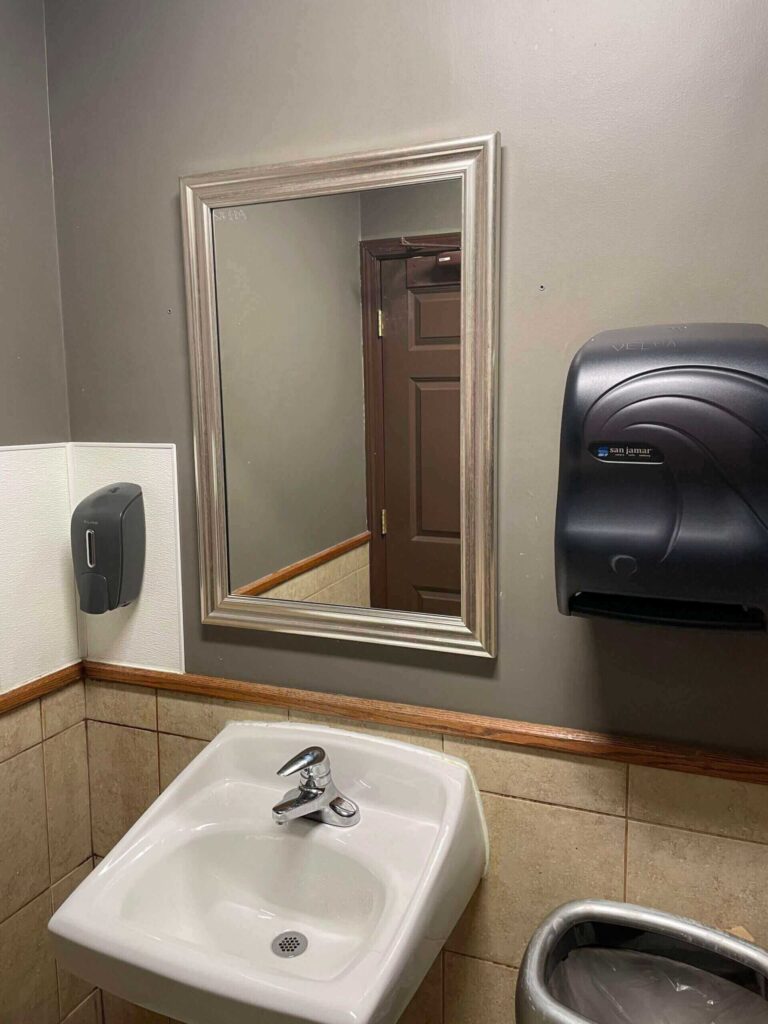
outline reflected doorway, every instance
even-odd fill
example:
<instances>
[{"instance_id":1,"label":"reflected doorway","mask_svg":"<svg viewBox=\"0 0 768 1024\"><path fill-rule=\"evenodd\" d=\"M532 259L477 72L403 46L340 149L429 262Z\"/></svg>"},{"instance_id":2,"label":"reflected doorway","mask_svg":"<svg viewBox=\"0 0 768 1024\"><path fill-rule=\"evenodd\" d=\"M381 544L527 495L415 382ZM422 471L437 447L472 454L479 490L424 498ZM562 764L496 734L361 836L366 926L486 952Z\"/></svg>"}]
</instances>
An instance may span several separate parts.
<instances>
[{"instance_id":1,"label":"reflected doorway","mask_svg":"<svg viewBox=\"0 0 768 1024\"><path fill-rule=\"evenodd\" d=\"M371 606L458 616L461 612L460 440L461 293L461 237L458 232L361 242L365 372L366 452L368 518L371 529L370 558Z\"/></svg>"}]
</instances>

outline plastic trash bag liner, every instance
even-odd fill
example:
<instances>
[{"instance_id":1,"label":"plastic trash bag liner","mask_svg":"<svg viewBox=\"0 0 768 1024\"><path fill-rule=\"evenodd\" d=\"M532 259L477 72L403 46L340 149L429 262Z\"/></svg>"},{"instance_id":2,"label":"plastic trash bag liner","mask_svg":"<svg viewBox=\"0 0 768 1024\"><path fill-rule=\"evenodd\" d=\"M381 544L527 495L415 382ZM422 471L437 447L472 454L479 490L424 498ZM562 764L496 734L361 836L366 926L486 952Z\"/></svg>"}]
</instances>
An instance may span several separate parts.
<instances>
[{"instance_id":1,"label":"plastic trash bag liner","mask_svg":"<svg viewBox=\"0 0 768 1024\"><path fill-rule=\"evenodd\" d=\"M653 954L631 950L589 947L575 949L555 967L549 982L550 993L562 1004L595 1024L768 1024L768 1003L759 995L723 978L693 966Z\"/></svg>"}]
</instances>

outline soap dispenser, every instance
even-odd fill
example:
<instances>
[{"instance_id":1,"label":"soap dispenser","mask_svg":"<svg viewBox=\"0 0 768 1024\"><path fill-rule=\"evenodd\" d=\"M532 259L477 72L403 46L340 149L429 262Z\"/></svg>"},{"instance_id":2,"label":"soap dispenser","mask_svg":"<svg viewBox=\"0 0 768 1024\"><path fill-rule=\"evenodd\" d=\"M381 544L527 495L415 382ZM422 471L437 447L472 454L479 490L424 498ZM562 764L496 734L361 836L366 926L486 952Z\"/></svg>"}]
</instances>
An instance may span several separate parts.
<instances>
[{"instance_id":1,"label":"soap dispenser","mask_svg":"<svg viewBox=\"0 0 768 1024\"><path fill-rule=\"evenodd\" d=\"M92 493L77 505L71 519L71 546L74 569L82 611L91 614L100 614L130 604L138 597L142 585L145 557L145 520L142 488L136 484L123 482L104 487Z\"/></svg>"}]
</instances>

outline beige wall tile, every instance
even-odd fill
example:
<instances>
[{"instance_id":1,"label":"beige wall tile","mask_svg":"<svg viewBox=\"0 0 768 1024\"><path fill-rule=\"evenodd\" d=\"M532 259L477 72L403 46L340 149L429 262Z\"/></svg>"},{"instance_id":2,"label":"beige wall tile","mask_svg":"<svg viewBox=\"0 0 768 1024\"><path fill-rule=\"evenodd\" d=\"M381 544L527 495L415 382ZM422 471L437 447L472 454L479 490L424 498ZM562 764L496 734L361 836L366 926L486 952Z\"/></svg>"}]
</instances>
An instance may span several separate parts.
<instances>
[{"instance_id":1,"label":"beige wall tile","mask_svg":"<svg viewBox=\"0 0 768 1024\"><path fill-rule=\"evenodd\" d=\"M370 543L366 543L353 550L350 554L352 555L351 564L355 569L364 569L370 566Z\"/></svg>"},{"instance_id":2,"label":"beige wall tile","mask_svg":"<svg viewBox=\"0 0 768 1024\"><path fill-rule=\"evenodd\" d=\"M58 1024L59 1015L55 964L47 934L47 923L51 915L51 893L47 890L0 925L0 1007L2 1024Z\"/></svg>"},{"instance_id":3,"label":"beige wall tile","mask_svg":"<svg viewBox=\"0 0 768 1024\"><path fill-rule=\"evenodd\" d=\"M77 1009L83 1009L79 1006L94 989L93 984L80 978L57 965L60 1015L63 1018ZM87 876L92 869L93 863L90 857L86 861L68 874L52 887L51 893L54 913L68 897ZM83 1021L91 1020L86 1007L81 1014Z\"/></svg>"},{"instance_id":4,"label":"beige wall tile","mask_svg":"<svg viewBox=\"0 0 768 1024\"><path fill-rule=\"evenodd\" d=\"M367 565L356 572L357 588L358 588L357 603L360 607L370 607L370 573Z\"/></svg>"},{"instance_id":5,"label":"beige wall tile","mask_svg":"<svg viewBox=\"0 0 768 1024\"><path fill-rule=\"evenodd\" d=\"M240 720L273 721L287 720L288 715L286 711L244 702L204 698L181 693L159 692L158 697L158 726L161 732L208 740L213 739L228 722Z\"/></svg>"},{"instance_id":6,"label":"beige wall tile","mask_svg":"<svg viewBox=\"0 0 768 1024\"><path fill-rule=\"evenodd\" d=\"M284 600L321 600L316 596L320 590L324 591L339 580L361 571L369 562L369 545L366 544L333 560L283 582L258 596Z\"/></svg>"},{"instance_id":7,"label":"beige wall tile","mask_svg":"<svg viewBox=\"0 0 768 1024\"><path fill-rule=\"evenodd\" d=\"M361 722L354 720L335 719L330 717L306 712L290 711L290 721L318 724L349 731L360 732L398 741L405 742L435 750L442 750L442 736L438 734Z\"/></svg>"},{"instance_id":8,"label":"beige wall tile","mask_svg":"<svg viewBox=\"0 0 768 1024\"><path fill-rule=\"evenodd\" d=\"M90 771L92 822L94 853L104 856L135 822L159 793L157 734L148 731L104 723L88 721L88 747Z\"/></svg>"},{"instance_id":9,"label":"beige wall tile","mask_svg":"<svg viewBox=\"0 0 768 1024\"><path fill-rule=\"evenodd\" d=\"M88 857L83 863L79 865L60 880L52 885L51 890L53 909L54 912L58 909L93 869L93 857Z\"/></svg>"},{"instance_id":10,"label":"beige wall tile","mask_svg":"<svg viewBox=\"0 0 768 1024\"><path fill-rule=\"evenodd\" d=\"M271 599L290 600L302 600L306 598L308 594L312 592L314 580L311 573L306 573L288 580L257 596Z\"/></svg>"},{"instance_id":11,"label":"beige wall tile","mask_svg":"<svg viewBox=\"0 0 768 1024\"><path fill-rule=\"evenodd\" d=\"M487 792L613 814L625 814L627 767L616 762L518 748L504 744L445 736L445 751L465 759L472 769L480 789Z\"/></svg>"},{"instance_id":12,"label":"beige wall tile","mask_svg":"<svg viewBox=\"0 0 768 1024\"><path fill-rule=\"evenodd\" d=\"M733 781L659 769L631 766L629 816L644 821L701 831L723 836L768 843L768 786Z\"/></svg>"},{"instance_id":13,"label":"beige wall tile","mask_svg":"<svg viewBox=\"0 0 768 1024\"><path fill-rule=\"evenodd\" d=\"M94 992L64 1019L63 1024L101 1024L102 1018L101 1013L100 992Z\"/></svg>"},{"instance_id":14,"label":"beige wall tile","mask_svg":"<svg viewBox=\"0 0 768 1024\"><path fill-rule=\"evenodd\" d=\"M515 1019L514 1004L518 972L512 968L451 953L445 953L445 1024L514 1024Z\"/></svg>"},{"instance_id":15,"label":"beige wall tile","mask_svg":"<svg viewBox=\"0 0 768 1024\"><path fill-rule=\"evenodd\" d=\"M85 689L83 681L80 680L64 688L42 698L41 703L43 730L44 736L48 738L84 720L85 716Z\"/></svg>"},{"instance_id":16,"label":"beige wall tile","mask_svg":"<svg viewBox=\"0 0 768 1024\"><path fill-rule=\"evenodd\" d=\"M0 764L0 921L4 920L47 888L50 883L42 746L38 745Z\"/></svg>"},{"instance_id":17,"label":"beige wall tile","mask_svg":"<svg viewBox=\"0 0 768 1024\"><path fill-rule=\"evenodd\" d=\"M768 846L637 822L629 822L627 896L629 902L642 904L697 920L721 929L743 926L752 934L759 945L768 946Z\"/></svg>"},{"instance_id":18,"label":"beige wall tile","mask_svg":"<svg viewBox=\"0 0 768 1024\"><path fill-rule=\"evenodd\" d=\"M159 742L160 788L164 789L207 745L207 741L169 734L159 733Z\"/></svg>"},{"instance_id":19,"label":"beige wall tile","mask_svg":"<svg viewBox=\"0 0 768 1024\"><path fill-rule=\"evenodd\" d=\"M168 1024L168 1018L165 1016L127 1002L105 991L102 993L104 1024Z\"/></svg>"},{"instance_id":20,"label":"beige wall tile","mask_svg":"<svg viewBox=\"0 0 768 1024\"><path fill-rule=\"evenodd\" d=\"M489 871L447 944L450 950L517 968L532 932L549 912L569 900L587 897L621 899L623 892L625 820L617 817L486 794L483 799L489 831L491 855Z\"/></svg>"},{"instance_id":21,"label":"beige wall tile","mask_svg":"<svg viewBox=\"0 0 768 1024\"><path fill-rule=\"evenodd\" d=\"M45 741L43 747L45 765L48 835L52 881L58 881L92 854L89 785L88 758L85 721Z\"/></svg>"},{"instance_id":22,"label":"beige wall tile","mask_svg":"<svg viewBox=\"0 0 768 1024\"><path fill-rule=\"evenodd\" d=\"M0 715L0 762L21 752L41 742L42 736L40 702L36 700L27 704Z\"/></svg>"},{"instance_id":23,"label":"beige wall tile","mask_svg":"<svg viewBox=\"0 0 768 1024\"><path fill-rule=\"evenodd\" d=\"M347 577L357 569L361 567L358 549L346 553L331 561L321 564L306 575L312 577L312 593L326 588Z\"/></svg>"},{"instance_id":24,"label":"beige wall tile","mask_svg":"<svg viewBox=\"0 0 768 1024\"><path fill-rule=\"evenodd\" d=\"M443 1024L443 975L442 954L440 954L430 968L408 1006L399 1019L398 1024Z\"/></svg>"},{"instance_id":25,"label":"beige wall tile","mask_svg":"<svg viewBox=\"0 0 768 1024\"><path fill-rule=\"evenodd\" d=\"M87 717L91 719L121 725L150 729L157 729L156 691L152 688L119 683L88 680L86 690Z\"/></svg>"},{"instance_id":26,"label":"beige wall tile","mask_svg":"<svg viewBox=\"0 0 768 1024\"><path fill-rule=\"evenodd\" d=\"M350 574L317 591L306 599L311 602L352 606L357 605L358 595L357 570Z\"/></svg>"}]
</instances>

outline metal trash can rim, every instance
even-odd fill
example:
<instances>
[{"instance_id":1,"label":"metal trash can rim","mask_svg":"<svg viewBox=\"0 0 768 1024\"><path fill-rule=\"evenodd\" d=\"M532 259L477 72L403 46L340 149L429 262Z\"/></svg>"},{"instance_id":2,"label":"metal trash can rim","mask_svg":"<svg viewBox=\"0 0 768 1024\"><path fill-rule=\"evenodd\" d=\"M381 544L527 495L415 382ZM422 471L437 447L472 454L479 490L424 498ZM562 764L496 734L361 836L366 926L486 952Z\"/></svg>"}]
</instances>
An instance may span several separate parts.
<instances>
[{"instance_id":1,"label":"metal trash can rim","mask_svg":"<svg viewBox=\"0 0 768 1024\"><path fill-rule=\"evenodd\" d=\"M569 902L554 910L537 928L524 955L518 978L516 1008L518 1024L594 1024L554 999L548 988L548 967L552 952L569 931L581 924L598 923L641 930L683 941L741 964L768 980L768 952L751 943L698 922L653 909L622 902L595 899Z\"/></svg>"}]
</instances>

